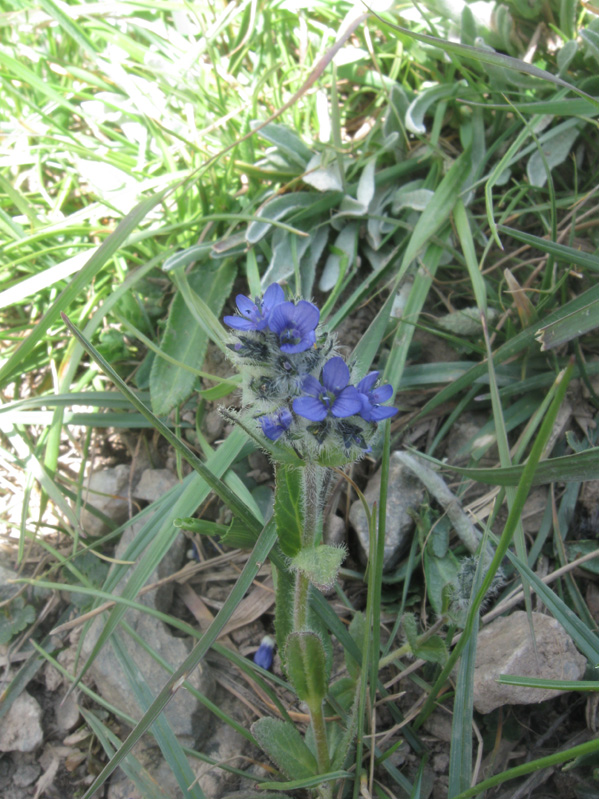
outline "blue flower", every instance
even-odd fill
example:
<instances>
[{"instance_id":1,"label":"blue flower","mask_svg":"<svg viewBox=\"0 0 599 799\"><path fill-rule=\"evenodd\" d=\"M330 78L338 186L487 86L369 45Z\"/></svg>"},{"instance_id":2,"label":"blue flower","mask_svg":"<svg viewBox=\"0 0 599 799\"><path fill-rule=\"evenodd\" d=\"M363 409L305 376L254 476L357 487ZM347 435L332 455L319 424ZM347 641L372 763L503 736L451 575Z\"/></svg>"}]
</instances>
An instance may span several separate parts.
<instances>
[{"instance_id":1,"label":"blue flower","mask_svg":"<svg viewBox=\"0 0 599 799\"><path fill-rule=\"evenodd\" d=\"M238 311L243 316L225 316L223 322L234 329L258 331L262 330L267 326L271 313L275 307L284 302L284 291L279 284L273 283L266 290L261 301L259 300L255 303L248 297L244 295L237 295L236 300Z\"/></svg>"},{"instance_id":2,"label":"blue flower","mask_svg":"<svg viewBox=\"0 0 599 799\"><path fill-rule=\"evenodd\" d=\"M254 663L266 670L270 669L273 661L274 648L275 642L270 636L264 636L258 649L254 655Z\"/></svg>"},{"instance_id":3,"label":"blue flower","mask_svg":"<svg viewBox=\"0 0 599 799\"><path fill-rule=\"evenodd\" d=\"M297 397L293 402L293 410L299 415L312 421L323 421L331 413L334 417L344 418L361 412L362 404L357 388L348 385L350 376L348 367L341 357L333 357L324 366L322 372L323 385L315 378L309 375L303 381L302 388L306 396Z\"/></svg>"},{"instance_id":4,"label":"blue flower","mask_svg":"<svg viewBox=\"0 0 599 799\"><path fill-rule=\"evenodd\" d=\"M292 414L287 408L283 408L270 415L265 415L258 418L265 436L272 441L276 441L290 426L293 420Z\"/></svg>"},{"instance_id":5,"label":"blue flower","mask_svg":"<svg viewBox=\"0 0 599 799\"><path fill-rule=\"evenodd\" d=\"M268 322L269 329L278 336L281 351L292 354L306 351L313 346L316 340L315 330L319 322L320 312L316 306L304 299L295 304L288 301L277 304L271 313Z\"/></svg>"},{"instance_id":6,"label":"blue flower","mask_svg":"<svg viewBox=\"0 0 599 799\"><path fill-rule=\"evenodd\" d=\"M377 422L390 417L396 414L398 409L390 406L382 407L381 404L390 399L393 393L392 387L389 383L374 389L379 376L379 372L375 371L370 373L358 383L357 388L361 402L361 409L358 414L366 421L371 422Z\"/></svg>"}]
</instances>

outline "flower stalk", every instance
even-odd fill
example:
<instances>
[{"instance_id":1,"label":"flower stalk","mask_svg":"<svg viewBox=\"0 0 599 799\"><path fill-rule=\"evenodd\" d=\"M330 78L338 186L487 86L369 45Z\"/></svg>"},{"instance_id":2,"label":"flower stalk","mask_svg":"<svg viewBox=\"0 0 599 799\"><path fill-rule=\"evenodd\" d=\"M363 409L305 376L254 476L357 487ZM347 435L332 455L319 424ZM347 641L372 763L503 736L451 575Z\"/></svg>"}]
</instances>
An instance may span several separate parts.
<instances>
[{"instance_id":1,"label":"flower stalk","mask_svg":"<svg viewBox=\"0 0 599 799\"><path fill-rule=\"evenodd\" d=\"M309 601L311 587L333 586L346 550L322 544L322 514L332 467L350 464L367 453L377 432L377 423L394 415L398 409L383 404L394 394L390 385L378 386L379 372L370 372L354 384L352 369L338 352L335 337L320 326L320 310L308 300L287 300L282 286L271 284L260 299L237 295L238 314L223 318L233 332L228 349L243 376L242 409L234 415L226 412L257 440L261 440L277 466L275 517L280 547L288 559L289 569L279 582L277 609L277 637L283 665L298 693L309 709L319 775L328 772L331 766L323 704L328 688L330 661L321 630L311 629ZM321 799L330 799L333 789L328 782L316 789ZM270 654L266 646L260 648L258 662L267 664Z\"/></svg>"}]
</instances>

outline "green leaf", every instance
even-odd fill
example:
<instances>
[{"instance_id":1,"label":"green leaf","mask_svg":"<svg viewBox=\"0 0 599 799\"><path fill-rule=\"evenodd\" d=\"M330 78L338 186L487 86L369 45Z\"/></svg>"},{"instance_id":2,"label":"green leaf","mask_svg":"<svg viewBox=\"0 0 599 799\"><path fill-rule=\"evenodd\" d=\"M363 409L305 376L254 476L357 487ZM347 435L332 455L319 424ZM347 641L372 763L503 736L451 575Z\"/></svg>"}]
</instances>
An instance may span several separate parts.
<instances>
[{"instance_id":1,"label":"green leaf","mask_svg":"<svg viewBox=\"0 0 599 799\"><path fill-rule=\"evenodd\" d=\"M598 542L595 540L582 539L577 541L565 542L565 548L568 562L597 551L598 546ZM599 555L581 564L579 568L583 569L594 574L599 574Z\"/></svg>"},{"instance_id":2,"label":"green leaf","mask_svg":"<svg viewBox=\"0 0 599 799\"><path fill-rule=\"evenodd\" d=\"M170 357L187 365L198 369L202 366L208 342L208 335L196 322L181 293L178 291L171 306L167 326L161 344L161 350ZM152 366L150 381L150 389L153 409L156 414L167 415L176 406L189 397L193 390L197 379L194 374L179 366L162 358L156 358ZM236 272L236 268L230 260L221 265L219 269L211 272L205 267L198 269L189 276L190 287L204 298L216 315L220 314L226 300L229 295Z\"/></svg>"},{"instance_id":3,"label":"green leaf","mask_svg":"<svg viewBox=\"0 0 599 799\"><path fill-rule=\"evenodd\" d=\"M503 233L507 234L515 239L553 256L558 260L569 264L573 264L595 272L599 272L599 258L593 254L543 238L506 226L498 225L498 230Z\"/></svg>"},{"instance_id":4,"label":"green leaf","mask_svg":"<svg viewBox=\"0 0 599 799\"><path fill-rule=\"evenodd\" d=\"M594 479L599 479L599 447L595 447L573 454L544 460L539 463L532 479L532 485L539 485L555 482L583 482ZM490 485L507 486L517 485L523 473L525 465L489 469L481 468L466 468L451 466L431 458L430 460L467 478ZM421 457L429 458L420 453Z\"/></svg>"},{"instance_id":5,"label":"green leaf","mask_svg":"<svg viewBox=\"0 0 599 799\"><path fill-rule=\"evenodd\" d=\"M280 547L285 555L292 557L300 551L304 524L304 514L302 504L303 497L302 470L282 464L277 464L275 471L276 487L275 496L274 515Z\"/></svg>"},{"instance_id":6,"label":"green leaf","mask_svg":"<svg viewBox=\"0 0 599 799\"><path fill-rule=\"evenodd\" d=\"M167 272L181 267L185 267L198 261L204 261L210 253L212 249L212 243L204 243L195 245L179 251L168 257L165 261L162 267L163 271Z\"/></svg>"},{"instance_id":7,"label":"green leaf","mask_svg":"<svg viewBox=\"0 0 599 799\"><path fill-rule=\"evenodd\" d=\"M512 71L524 73L569 89L580 96L590 101L595 107L599 107L599 101L571 84L540 68L516 58L494 52L489 48L482 48L450 41L432 35L416 32L393 24L374 14L382 23L406 36L439 48L443 51L471 60ZM586 42L590 43L591 37L584 37ZM583 30L580 34L588 32Z\"/></svg>"},{"instance_id":8,"label":"green leaf","mask_svg":"<svg viewBox=\"0 0 599 799\"><path fill-rule=\"evenodd\" d=\"M415 134L426 134L426 127L424 123L424 117L431 105L435 105L445 98L455 96L459 91L463 91L467 84L464 80L456 81L430 87L419 92L408 108L405 118L405 124L408 131Z\"/></svg>"},{"instance_id":9,"label":"green leaf","mask_svg":"<svg viewBox=\"0 0 599 799\"><path fill-rule=\"evenodd\" d=\"M295 689L299 699L306 702L310 706L320 706L327 692L327 678L326 659L322 641L316 633L307 631L293 633L288 637L286 645L286 656L287 672L290 680Z\"/></svg>"},{"instance_id":10,"label":"green leaf","mask_svg":"<svg viewBox=\"0 0 599 799\"><path fill-rule=\"evenodd\" d=\"M434 635L422 641L417 641L413 651L415 657L422 659L428 662L443 665L448 661L448 650L442 638L438 635Z\"/></svg>"},{"instance_id":11,"label":"green leaf","mask_svg":"<svg viewBox=\"0 0 599 799\"><path fill-rule=\"evenodd\" d=\"M304 169L313 154L296 133L292 131L284 125L269 123L260 129L259 136L274 144L283 153L287 156L289 160L301 168Z\"/></svg>"},{"instance_id":12,"label":"green leaf","mask_svg":"<svg viewBox=\"0 0 599 799\"><path fill-rule=\"evenodd\" d=\"M550 324L540 328L535 337L541 345L541 351L547 351L553 349L573 339L581 336L599 327L599 299L588 305Z\"/></svg>"},{"instance_id":13,"label":"green leaf","mask_svg":"<svg viewBox=\"0 0 599 799\"><path fill-rule=\"evenodd\" d=\"M313 193L306 192L296 192L275 197L262 206L259 213L256 217L255 221L251 222L247 229L246 235L246 239L249 245L255 244L263 238L272 226L272 221L276 221L299 209L304 209L314 205L316 199Z\"/></svg>"},{"instance_id":14,"label":"green leaf","mask_svg":"<svg viewBox=\"0 0 599 799\"><path fill-rule=\"evenodd\" d=\"M315 758L295 726L289 722L278 719L265 717L260 719L252 725L251 731L264 751L287 777L293 780L312 778L318 774L318 766Z\"/></svg>"},{"instance_id":15,"label":"green leaf","mask_svg":"<svg viewBox=\"0 0 599 799\"><path fill-rule=\"evenodd\" d=\"M572 147L580 132L580 128L576 126L561 129L552 136L544 136L539 142L542 152L537 151L532 154L527 165L527 174L530 184L537 187L543 187L547 181L547 173L545 162L550 170L564 162L568 156Z\"/></svg>"},{"instance_id":16,"label":"green leaf","mask_svg":"<svg viewBox=\"0 0 599 799\"><path fill-rule=\"evenodd\" d=\"M36 616L35 609L30 605L25 603L23 597L17 597L8 605L0 609L0 645L8 644L12 638L24 629L35 620Z\"/></svg>"},{"instance_id":17,"label":"green leaf","mask_svg":"<svg viewBox=\"0 0 599 799\"><path fill-rule=\"evenodd\" d=\"M443 591L446 586L455 582L459 569L459 562L450 550L443 558L436 558L427 548L424 552L424 568L426 583L428 597L432 606L436 613L440 614L444 611L443 603Z\"/></svg>"},{"instance_id":18,"label":"green leaf","mask_svg":"<svg viewBox=\"0 0 599 799\"><path fill-rule=\"evenodd\" d=\"M349 625L349 633L356 644L360 650L363 645L365 631L366 619L363 612L356 612ZM346 648L344 650L346 665L349 674L353 681L358 680L361 670L361 666L349 652Z\"/></svg>"},{"instance_id":19,"label":"green leaf","mask_svg":"<svg viewBox=\"0 0 599 799\"><path fill-rule=\"evenodd\" d=\"M347 554L346 550L342 547L337 547L326 545L320 545L315 548L303 548L292 559L292 567L306 575L313 584L319 587L330 587L335 583L340 567Z\"/></svg>"}]
</instances>

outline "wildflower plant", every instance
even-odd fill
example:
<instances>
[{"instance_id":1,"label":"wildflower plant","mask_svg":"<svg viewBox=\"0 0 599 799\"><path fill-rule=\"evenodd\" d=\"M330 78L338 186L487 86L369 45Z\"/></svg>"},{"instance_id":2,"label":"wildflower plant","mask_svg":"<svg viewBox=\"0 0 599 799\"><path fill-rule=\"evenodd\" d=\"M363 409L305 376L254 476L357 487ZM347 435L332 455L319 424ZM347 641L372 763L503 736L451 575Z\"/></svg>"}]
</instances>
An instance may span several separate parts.
<instances>
[{"instance_id":1,"label":"wildflower plant","mask_svg":"<svg viewBox=\"0 0 599 799\"><path fill-rule=\"evenodd\" d=\"M331 645L324 631L310 612L309 592L333 586L346 553L345 548L326 545L322 540L322 516L333 467L341 467L359 459L369 450L379 423L398 412L386 403L393 396L391 385L379 386L379 372L358 376L338 351L335 337L321 325L319 307L304 299L286 299L282 286L272 283L260 298L236 297L237 315L223 317L231 332L228 350L242 377L242 398L240 411L228 415L269 453L276 467L275 514L278 544L285 558L286 570L274 568L277 586L276 621L276 641L284 668L300 700L309 707L313 753L289 722L266 718L256 722L252 731L266 752L289 777L296 780L342 768L354 734L348 732L332 746L323 711L330 673ZM323 782L318 790L321 797L330 796L330 783ZM258 649L260 666L266 662L266 646ZM284 749L282 741L293 741L293 755ZM306 774L306 762L312 762L316 771Z\"/></svg>"}]
</instances>

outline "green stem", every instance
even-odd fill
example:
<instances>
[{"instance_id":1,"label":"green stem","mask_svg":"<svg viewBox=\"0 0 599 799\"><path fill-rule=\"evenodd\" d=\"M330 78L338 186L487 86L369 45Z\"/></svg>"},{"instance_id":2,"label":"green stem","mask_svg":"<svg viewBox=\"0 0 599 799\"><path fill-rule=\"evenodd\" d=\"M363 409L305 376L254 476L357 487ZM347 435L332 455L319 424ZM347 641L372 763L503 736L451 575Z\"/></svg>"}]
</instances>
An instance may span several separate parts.
<instances>
[{"instance_id":1,"label":"green stem","mask_svg":"<svg viewBox=\"0 0 599 799\"><path fill-rule=\"evenodd\" d=\"M309 579L303 574L298 572L295 576L295 586L293 616L293 631L298 632L306 629L307 625L307 617L309 589Z\"/></svg>"},{"instance_id":2,"label":"green stem","mask_svg":"<svg viewBox=\"0 0 599 799\"><path fill-rule=\"evenodd\" d=\"M307 463L303 470L303 495L304 517L304 529L302 539L302 547L314 547L318 530L318 525L322 508L321 503L321 467L313 463Z\"/></svg>"},{"instance_id":3,"label":"green stem","mask_svg":"<svg viewBox=\"0 0 599 799\"><path fill-rule=\"evenodd\" d=\"M319 525L321 509L321 490L320 467L313 463L307 463L303 468L303 492L304 526L302 534L302 548L311 548L315 546ZM293 630L297 632L306 629L309 597L309 579L299 571L296 575L295 584L293 619Z\"/></svg>"},{"instance_id":4,"label":"green stem","mask_svg":"<svg viewBox=\"0 0 599 799\"><path fill-rule=\"evenodd\" d=\"M379 672L394 661L409 654L414 654L413 649L408 642L379 660ZM424 643L441 629L447 622L447 617L443 616L442 618L437 620L435 624L416 639L416 648Z\"/></svg>"},{"instance_id":5,"label":"green stem","mask_svg":"<svg viewBox=\"0 0 599 799\"><path fill-rule=\"evenodd\" d=\"M316 748L316 754L320 774L326 774L330 769L330 761L322 701L316 705L309 705L309 709ZM331 786L328 782L319 787L319 794L322 799L331 796Z\"/></svg>"}]
</instances>

